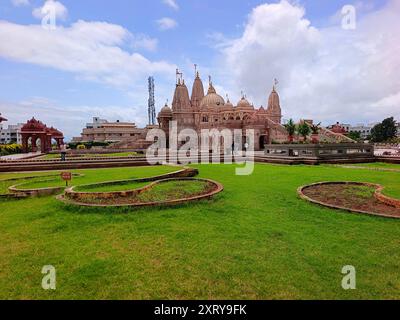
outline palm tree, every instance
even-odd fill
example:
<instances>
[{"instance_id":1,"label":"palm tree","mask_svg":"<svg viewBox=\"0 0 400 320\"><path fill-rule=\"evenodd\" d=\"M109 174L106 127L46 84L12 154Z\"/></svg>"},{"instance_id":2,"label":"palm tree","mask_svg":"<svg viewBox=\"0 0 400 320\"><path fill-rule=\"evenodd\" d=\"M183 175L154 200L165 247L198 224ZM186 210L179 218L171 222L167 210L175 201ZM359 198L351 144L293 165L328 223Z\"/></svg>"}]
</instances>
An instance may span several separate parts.
<instances>
[{"instance_id":1,"label":"palm tree","mask_svg":"<svg viewBox=\"0 0 400 320\"><path fill-rule=\"evenodd\" d=\"M312 124L311 123L310 127L312 134L312 143L318 143L319 133L321 129L321 122L316 125Z\"/></svg>"},{"instance_id":2,"label":"palm tree","mask_svg":"<svg viewBox=\"0 0 400 320\"><path fill-rule=\"evenodd\" d=\"M294 135L296 131L296 125L293 120L294 119L290 119L284 126L286 129L288 133L289 142L292 143L293 141Z\"/></svg>"},{"instance_id":3,"label":"palm tree","mask_svg":"<svg viewBox=\"0 0 400 320\"><path fill-rule=\"evenodd\" d=\"M311 123L310 127L312 134L318 134L321 129L321 122L316 125L312 124Z\"/></svg>"},{"instance_id":4,"label":"palm tree","mask_svg":"<svg viewBox=\"0 0 400 320\"><path fill-rule=\"evenodd\" d=\"M307 141L307 136L310 134L311 130L310 126L305 122L302 122L298 127L297 131L303 138L305 143L306 139Z\"/></svg>"}]
</instances>

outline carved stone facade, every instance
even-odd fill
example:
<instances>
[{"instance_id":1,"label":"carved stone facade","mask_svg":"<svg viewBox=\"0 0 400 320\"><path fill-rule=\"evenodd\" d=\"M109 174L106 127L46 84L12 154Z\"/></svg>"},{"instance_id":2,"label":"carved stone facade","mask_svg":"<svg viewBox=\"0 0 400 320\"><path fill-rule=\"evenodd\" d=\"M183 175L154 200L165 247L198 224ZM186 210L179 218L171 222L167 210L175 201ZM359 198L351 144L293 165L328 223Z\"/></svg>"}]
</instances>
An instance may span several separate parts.
<instances>
[{"instance_id":1,"label":"carved stone facade","mask_svg":"<svg viewBox=\"0 0 400 320\"><path fill-rule=\"evenodd\" d=\"M281 124L282 114L280 104L279 96L274 86L268 98L267 109L262 107L256 108L248 101L244 94L235 107L230 101L228 97L226 102L224 98L217 93L211 81L206 95L204 95L203 84L198 72L193 85L191 98L189 92L184 80L178 79L175 90L171 109L167 104L163 107L158 115L158 121L161 129L168 133L169 127L171 121L177 121L178 131L189 128L194 130L200 135L201 129L216 129L220 130L227 129L241 129L245 135L246 129L253 129L255 133L255 139L254 144L255 150L259 150L264 149L264 145L273 142L271 141L282 142L287 141L287 131Z\"/></svg>"}]
</instances>

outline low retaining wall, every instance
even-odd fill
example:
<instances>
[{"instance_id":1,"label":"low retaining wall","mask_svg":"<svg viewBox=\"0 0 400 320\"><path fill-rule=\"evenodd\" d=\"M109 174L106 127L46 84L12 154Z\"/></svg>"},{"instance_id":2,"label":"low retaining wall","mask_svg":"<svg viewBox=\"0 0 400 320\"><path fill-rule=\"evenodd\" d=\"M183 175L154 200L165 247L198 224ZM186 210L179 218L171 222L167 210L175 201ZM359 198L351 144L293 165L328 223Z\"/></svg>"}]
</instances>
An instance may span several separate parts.
<instances>
[{"instance_id":1,"label":"low retaining wall","mask_svg":"<svg viewBox=\"0 0 400 320\"><path fill-rule=\"evenodd\" d=\"M66 187L49 187L45 188L23 189L18 188L28 183L26 182L15 185L11 186L8 189L10 193L11 196L22 197L31 197L48 196L58 194L64 191ZM59 175L54 175L54 179L39 180L38 182L51 182L57 180L55 179L60 179ZM73 173L73 177L83 177L84 175L83 174ZM42 178L40 177L30 177L30 179L35 178ZM48 176L43 176L46 177L50 177Z\"/></svg>"},{"instance_id":2,"label":"low retaining wall","mask_svg":"<svg viewBox=\"0 0 400 320\"><path fill-rule=\"evenodd\" d=\"M89 197L95 197L99 199L106 199L122 197L129 197L144 192L154 185L150 184L138 189L124 191L104 192L83 192L75 191L76 186L71 187L65 190L65 196L66 198L78 201L83 200ZM167 180L173 178L194 177L198 174L198 170L190 168L186 168L174 172L165 174L152 177L123 180L105 182L93 184L83 185L77 187L100 187L127 184L135 182L147 182L162 181Z\"/></svg>"},{"instance_id":3,"label":"low retaining wall","mask_svg":"<svg viewBox=\"0 0 400 320\"><path fill-rule=\"evenodd\" d=\"M384 187L380 185L378 185L378 187L375 192L374 195L378 200L390 206L396 207L396 208L400 209L400 200L398 199L392 198L382 194Z\"/></svg>"}]
</instances>

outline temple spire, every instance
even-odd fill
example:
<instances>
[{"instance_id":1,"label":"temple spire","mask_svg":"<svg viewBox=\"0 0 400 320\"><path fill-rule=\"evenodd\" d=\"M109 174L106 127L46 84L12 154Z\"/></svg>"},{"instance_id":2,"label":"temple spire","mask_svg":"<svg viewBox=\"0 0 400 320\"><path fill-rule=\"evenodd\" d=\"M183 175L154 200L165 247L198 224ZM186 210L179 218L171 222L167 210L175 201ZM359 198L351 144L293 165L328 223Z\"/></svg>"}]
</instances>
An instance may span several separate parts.
<instances>
[{"instance_id":1,"label":"temple spire","mask_svg":"<svg viewBox=\"0 0 400 320\"><path fill-rule=\"evenodd\" d=\"M201 102L204 97L204 89L203 84L198 71L197 69L197 65L195 65L195 69L196 75L193 85L191 99L191 105L194 109L195 108L199 107Z\"/></svg>"}]
</instances>

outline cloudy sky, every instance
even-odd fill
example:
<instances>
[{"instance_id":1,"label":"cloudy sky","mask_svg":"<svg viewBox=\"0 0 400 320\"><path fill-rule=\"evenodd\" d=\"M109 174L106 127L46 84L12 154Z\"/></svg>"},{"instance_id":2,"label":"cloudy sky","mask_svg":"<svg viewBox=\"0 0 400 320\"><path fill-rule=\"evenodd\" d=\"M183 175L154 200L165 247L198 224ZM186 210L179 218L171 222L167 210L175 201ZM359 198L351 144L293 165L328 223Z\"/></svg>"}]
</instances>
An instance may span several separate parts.
<instances>
[{"instance_id":1,"label":"cloudy sky","mask_svg":"<svg viewBox=\"0 0 400 320\"><path fill-rule=\"evenodd\" d=\"M400 29L400 0L334 0L330 1L310 0L277 1L235 0L116 0L112 1L100 0L0 0L0 112L13 123L22 122L33 116L59 128L69 137L79 135L82 128L95 115L111 120L132 121L145 126L147 117L147 76L155 76L157 111L173 96L176 67L183 71L186 82L192 84L195 62L205 82L210 74L220 95L228 95L233 102L239 100L241 90L256 107L265 106L274 78L277 78L284 118L308 118L328 124L338 121L355 124L374 122L393 115L400 120L400 43L398 33ZM349 26L348 11L341 12L345 5L354 6L356 15L355 24ZM55 12L55 28L49 26L48 10Z\"/></svg>"}]
</instances>

